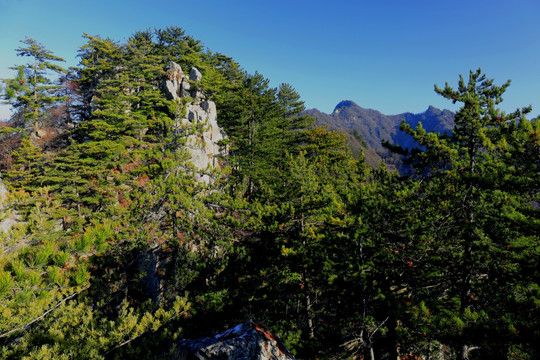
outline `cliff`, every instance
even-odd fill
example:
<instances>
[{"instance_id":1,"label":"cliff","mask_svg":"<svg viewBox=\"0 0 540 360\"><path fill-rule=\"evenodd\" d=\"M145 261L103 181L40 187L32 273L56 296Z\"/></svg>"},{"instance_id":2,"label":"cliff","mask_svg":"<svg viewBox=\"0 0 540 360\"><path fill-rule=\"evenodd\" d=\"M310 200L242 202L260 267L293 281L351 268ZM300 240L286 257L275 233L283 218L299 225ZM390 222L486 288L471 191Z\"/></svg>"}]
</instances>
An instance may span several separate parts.
<instances>
[{"instance_id":1,"label":"cliff","mask_svg":"<svg viewBox=\"0 0 540 360\"><path fill-rule=\"evenodd\" d=\"M185 74L180 66L174 62L170 62L164 85L166 95L171 99L181 102L186 101L185 116L174 125L180 133L187 134L186 147L190 155L190 161L198 171L196 175L197 180L209 183L212 178L212 169L221 168L221 158L227 155L227 147L221 145L220 141L226 139L226 134L217 122L217 113L215 103L207 99L200 89L200 83L203 77L197 68L191 68L189 75Z\"/></svg>"}]
</instances>

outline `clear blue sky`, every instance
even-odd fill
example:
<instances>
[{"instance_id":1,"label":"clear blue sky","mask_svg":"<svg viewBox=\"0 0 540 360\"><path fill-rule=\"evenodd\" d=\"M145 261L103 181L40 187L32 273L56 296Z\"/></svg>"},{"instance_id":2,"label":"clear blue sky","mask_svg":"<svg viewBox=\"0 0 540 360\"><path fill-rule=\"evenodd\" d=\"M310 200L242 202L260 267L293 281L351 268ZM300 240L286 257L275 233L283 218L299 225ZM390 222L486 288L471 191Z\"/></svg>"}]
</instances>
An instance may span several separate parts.
<instances>
[{"instance_id":1,"label":"clear blue sky","mask_svg":"<svg viewBox=\"0 0 540 360\"><path fill-rule=\"evenodd\" d=\"M285 81L295 87L309 108L315 107L329 114L340 100L351 99L363 107L374 108L386 114L407 112L422 113L429 105L456 110L454 105L433 93L433 84L443 85L447 81L453 86L457 85L458 75L480 67L499 84L511 78L512 82L501 108L509 111L532 104L534 116L540 114L540 0L456 0L450 1L428 0L413 1L393 0L275 1L245 0L128 0L0 0L0 78L12 77L13 73L7 68L25 60L15 56L14 49L20 46L19 40L31 37L68 61L68 65L75 65L77 50L84 42L81 36L84 32L123 41L138 30L179 26L211 50L231 56L249 72L258 71L271 80L273 87ZM0 120L8 117L4 106L0 111Z\"/></svg>"}]
</instances>

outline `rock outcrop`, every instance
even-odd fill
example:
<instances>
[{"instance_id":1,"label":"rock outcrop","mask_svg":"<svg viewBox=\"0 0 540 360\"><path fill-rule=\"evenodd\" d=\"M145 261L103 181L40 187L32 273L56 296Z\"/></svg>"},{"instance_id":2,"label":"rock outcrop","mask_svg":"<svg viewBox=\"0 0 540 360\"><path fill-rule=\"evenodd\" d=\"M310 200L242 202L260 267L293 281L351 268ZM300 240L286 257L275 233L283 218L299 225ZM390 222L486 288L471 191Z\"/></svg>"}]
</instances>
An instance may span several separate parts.
<instances>
[{"instance_id":1,"label":"rock outcrop","mask_svg":"<svg viewBox=\"0 0 540 360\"><path fill-rule=\"evenodd\" d=\"M213 337L202 338L194 340L182 340L178 342L178 347L172 359L179 360L201 360L205 359L234 360L242 360L246 359L255 360L294 360L293 356L284 345L280 339L262 326L250 320L249 320Z\"/></svg>"},{"instance_id":2,"label":"rock outcrop","mask_svg":"<svg viewBox=\"0 0 540 360\"><path fill-rule=\"evenodd\" d=\"M176 125L180 132L187 132L187 139L186 146L190 154L190 162L200 171L196 179L207 183L211 181L211 169L221 168L220 159L227 154L227 148L219 141L225 139L226 135L217 122L217 112L215 103L207 99L200 89L200 83L202 79L202 75L198 69L192 67L188 77L176 62L170 62L164 87L166 93L169 98L177 101L192 99L186 104L185 115Z\"/></svg>"},{"instance_id":3,"label":"rock outcrop","mask_svg":"<svg viewBox=\"0 0 540 360\"><path fill-rule=\"evenodd\" d=\"M7 194L7 189L1 179L1 173L0 176L0 207L3 205L1 205L4 199L6 194Z\"/></svg>"},{"instance_id":4,"label":"rock outcrop","mask_svg":"<svg viewBox=\"0 0 540 360\"><path fill-rule=\"evenodd\" d=\"M17 222L18 217L16 213L12 211L6 210L4 204L8 191L5 185L2 181L0 173L0 231L4 232L8 232Z\"/></svg>"}]
</instances>

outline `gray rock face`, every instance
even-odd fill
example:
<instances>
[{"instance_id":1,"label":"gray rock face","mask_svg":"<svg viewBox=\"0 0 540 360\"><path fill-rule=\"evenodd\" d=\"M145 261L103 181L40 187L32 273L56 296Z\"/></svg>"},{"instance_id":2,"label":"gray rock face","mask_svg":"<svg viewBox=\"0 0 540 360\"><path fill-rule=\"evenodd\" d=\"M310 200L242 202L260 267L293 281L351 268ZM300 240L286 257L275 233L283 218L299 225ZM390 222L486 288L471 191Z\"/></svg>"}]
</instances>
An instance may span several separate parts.
<instances>
[{"instance_id":1,"label":"gray rock face","mask_svg":"<svg viewBox=\"0 0 540 360\"><path fill-rule=\"evenodd\" d=\"M0 176L0 231L4 232L8 232L17 222L18 217L16 213L5 209L3 202L5 201L8 191L1 179L1 173Z\"/></svg>"},{"instance_id":2,"label":"gray rock face","mask_svg":"<svg viewBox=\"0 0 540 360\"><path fill-rule=\"evenodd\" d=\"M217 359L222 360L294 360L294 358L278 337L273 334L262 326L250 320L249 320L235 327L213 337L204 338L193 340L181 340L178 344L178 349L172 359L179 360L188 360L192 359L197 360Z\"/></svg>"},{"instance_id":3,"label":"gray rock face","mask_svg":"<svg viewBox=\"0 0 540 360\"><path fill-rule=\"evenodd\" d=\"M177 94L178 90L178 84L174 84L176 83L170 80L166 80L165 83L166 92L169 94ZM174 98L172 95L171 98Z\"/></svg>"},{"instance_id":4,"label":"gray rock face","mask_svg":"<svg viewBox=\"0 0 540 360\"><path fill-rule=\"evenodd\" d=\"M159 297L162 290L162 285L160 276L158 275L158 271L161 261L158 254L158 247L156 246L148 251L142 252L137 256L137 261L138 269L146 275L141 279L142 289L147 296L151 299L153 303L157 303Z\"/></svg>"},{"instance_id":5,"label":"gray rock face","mask_svg":"<svg viewBox=\"0 0 540 360\"><path fill-rule=\"evenodd\" d=\"M4 198L7 193L7 189L1 179L1 173L0 176L0 207Z\"/></svg>"},{"instance_id":6,"label":"gray rock face","mask_svg":"<svg viewBox=\"0 0 540 360\"><path fill-rule=\"evenodd\" d=\"M178 101L182 98L189 97L195 99L186 105L186 114L184 118L177 121L177 128L183 132L189 134L187 137L186 147L190 154L190 161L198 171L195 179L208 183L212 181L211 172L212 169L221 168L220 158L227 154L227 150L225 146L220 145L220 140L226 139L226 135L217 122L217 112L215 103L206 99L203 93L197 89L197 83L202 80L202 75L198 69L194 68L190 69L189 79L178 64L171 62L168 69L164 87L168 97ZM195 128L201 129L194 132L190 130Z\"/></svg>"},{"instance_id":7,"label":"gray rock face","mask_svg":"<svg viewBox=\"0 0 540 360\"><path fill-rule=\"evenodd\" d=\"M191 97L191 91L190 93L191 87L191 85L189 81L185 76L182 80L181 85L181 89L179 95L181 97Z\"/></svg>"},{"instance_id":8,"label":"gray rock face","mask_svg":"<svg viewBox=\"0 0 540 360\"><path fill-rule=\"evenodd\" d=\"M219 141L225 139L226 135L217 123L217 114L215 110L215 104L207 100L202 103L187 104L187 119L182 120L185 125L191 126L193 125L202 127L202 131L188 136L186 146L191 156L190 160L195 167L203 172L216 168L220 168L220 158L226 155L226 148L219 143ZM198 179L206 182L210 182L210 177L206 174L201 174ZM209 109L205 111L204 107Z\"/></svg>"},{"instance_id":9,"label":"gray rock face","mask_svg":"<svg viewBox=\"0 0 540 360\"><path fill-rule=\"evenodd\" d=\"M170 97L170 98L174 99L178 99L178 94L180 90L182 80L185 76L179 64L172 61L169 64L169 68L167 71L167 78L165 81L165 87L166 91Z\"/></svg>"},{"instance_id":10,"label":"gray rock face","mask_svg":"<svg viewBox=\"0 0 540 360\"><path fill-rule=\"evenodd\" d=\"M197 82L202 80L202 75L198 69L194 67L190 70L190 80Z\"/></svg>"}]
</instances>

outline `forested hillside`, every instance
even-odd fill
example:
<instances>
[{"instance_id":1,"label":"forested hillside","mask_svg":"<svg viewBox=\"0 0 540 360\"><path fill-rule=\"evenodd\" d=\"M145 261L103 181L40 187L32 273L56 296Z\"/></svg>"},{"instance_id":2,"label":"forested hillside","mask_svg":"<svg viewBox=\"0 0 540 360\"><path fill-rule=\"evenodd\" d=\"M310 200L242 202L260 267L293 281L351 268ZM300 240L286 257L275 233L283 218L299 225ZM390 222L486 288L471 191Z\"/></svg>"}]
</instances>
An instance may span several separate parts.
<instances>
[{"instance_id":1,"label":"forested hillside","mask_svg":"<svg viewBox=\"0 0 540 360\"><path fill-rule=\"evenodd\" d=\"M479 70L459 79L457 87L436 88L436 93L460 105L452 132L435 133L403 121L400 131L414 138L415 147L393 149L416 170L409 177L367 165L364 156L353 157L344 135L314 123L296 90L287 83L273 88L262 74L249 74L230 57L204 49L200 42L176 27L136 32L125 43L85 33L77 67L65 69L61 57L29 37L15 51L22 57L12 79L4 79L2 96L15 110L8 126L0 127L0 215L0 359L143 359L173 355L180 339L207 336L254 318L279 335L297 359L537 359L540 334L539 240L540 236L540 119L526 120L529 107L507 114L496 109L509 83L498 85ZM224 136L212 127L210 116L214 111ZM194 149L220 148L215 152L194 153Z\"/></svg>"},{"instance_id":2,"label":"forested hillside","mask_svg":"<svg viewBox=\"0 0 540 360\"><path fill-rule=\"evenodd\" d=\"M416 146L414 139L408 134L400 130L400 125L402 121L415 128L421 121L426 131L444 134L450 133L454 126L454 114L448 110L440 110L430 106L423 113L415 114L409 112L395 115L385 115L376 110L363 108L352 101L346 100L339 103L331 114L322 113L316 109L310 109L303 112L315 118L316 124L323 126L328 123L329 129L344 132L348 139L348 143L354 155L363 153L368 164L376 168L383 160L390 169L395 169L404 174L410 174L412 169L404 164L396 154L391 152L384 146L384 142L409 149Z\"/></svg>"}]
</instances>

